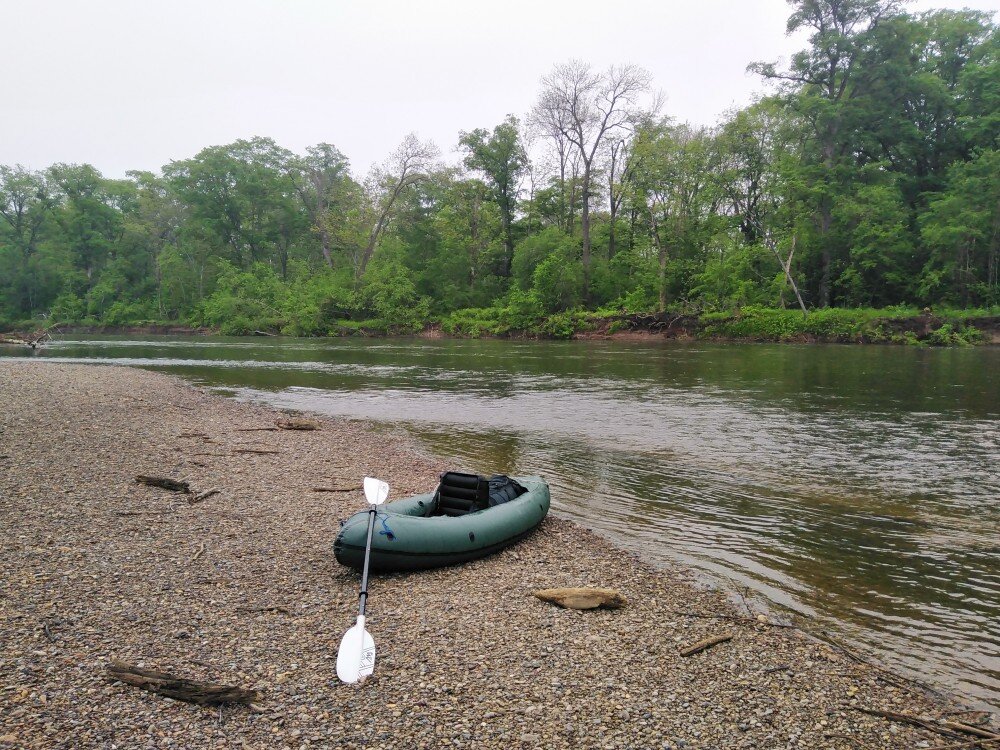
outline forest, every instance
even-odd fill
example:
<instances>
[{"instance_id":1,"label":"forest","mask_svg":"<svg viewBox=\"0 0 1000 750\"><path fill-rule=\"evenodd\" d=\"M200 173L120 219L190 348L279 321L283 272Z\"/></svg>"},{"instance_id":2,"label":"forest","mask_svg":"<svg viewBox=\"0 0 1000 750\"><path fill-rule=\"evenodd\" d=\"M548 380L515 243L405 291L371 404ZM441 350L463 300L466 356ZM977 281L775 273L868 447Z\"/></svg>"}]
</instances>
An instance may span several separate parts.
<instances>
[{"instance_id":1,"label":"forest","mask_svg":"<svg viewBox=\"0 0 1000 750\"><path fill-rule=\"evenodd\" d=\"M353 172L348 157L326 142L294 154L266 136L211 147L152 172L136 171L112 180L88 164L57 164L40 171L0 165L0 328L64 324L122 327L169 323L243 334L258 331L304 336L412 332L433 324L452 334L477 335L523 331L565 335L588 316L667 311L709 315L744 310L786 310L807 317L831 308L910 310L975 308L996 314L1000 299L1000 33L990 15L967 10L908 13L897 0L792 0L788 32L808 31L808 45L783 65L763 60L749 65L762 84L756 101L707 127L671 119L648 72L629 64L600 69L581 61L561 62L541 77L532 111L456 135L450 163L437 146L411 133L364 177Z\"/></svg>"}]
</instances>

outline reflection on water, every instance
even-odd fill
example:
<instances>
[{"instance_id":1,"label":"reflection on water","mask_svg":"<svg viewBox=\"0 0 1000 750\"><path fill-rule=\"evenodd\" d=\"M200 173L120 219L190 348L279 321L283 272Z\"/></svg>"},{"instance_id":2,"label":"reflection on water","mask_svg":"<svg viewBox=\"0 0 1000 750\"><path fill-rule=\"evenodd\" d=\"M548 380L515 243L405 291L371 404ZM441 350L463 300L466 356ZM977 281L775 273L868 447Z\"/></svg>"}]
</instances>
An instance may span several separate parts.
<instances>
[{"instance_id":1,"label":"reflection on water","mask_svg":"<svg viewBox=\"0 0 1000 750\"><path fill-rule=\"evenodd\" d=\"M432 450L478 472L541 473L553 484L553 508L659 563L685 562L717 578L752 588L772 601L836 627L893 662L990 706L1000 707L1000 404L1000 349L923 350L882 347L650 345L583 342L365 341L83 337L57 342L41 355L79 362L112 361L161 369L268 404L403 424Z\"/></svg>"}]
</instances>

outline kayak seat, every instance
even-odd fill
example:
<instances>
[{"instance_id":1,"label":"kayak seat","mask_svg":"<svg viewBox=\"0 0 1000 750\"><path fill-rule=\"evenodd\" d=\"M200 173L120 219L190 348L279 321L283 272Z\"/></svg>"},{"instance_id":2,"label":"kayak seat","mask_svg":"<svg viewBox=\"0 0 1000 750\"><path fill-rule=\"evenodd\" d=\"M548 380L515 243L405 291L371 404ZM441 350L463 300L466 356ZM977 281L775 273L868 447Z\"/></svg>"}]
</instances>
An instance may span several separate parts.
<instances>
[{"instance_id":1,"label":"kayak seat","mask_svg":"<svg viewBox=\"0 0 1000 750\"><path fill-rule=\"evenodd\" d=\"M488 480L477 475L457 472L446 472L440 476L440 483L435 495L437 514L448 516L461 516L484 509L489 506L489 484Z\"/></svg>"}]
</instances>

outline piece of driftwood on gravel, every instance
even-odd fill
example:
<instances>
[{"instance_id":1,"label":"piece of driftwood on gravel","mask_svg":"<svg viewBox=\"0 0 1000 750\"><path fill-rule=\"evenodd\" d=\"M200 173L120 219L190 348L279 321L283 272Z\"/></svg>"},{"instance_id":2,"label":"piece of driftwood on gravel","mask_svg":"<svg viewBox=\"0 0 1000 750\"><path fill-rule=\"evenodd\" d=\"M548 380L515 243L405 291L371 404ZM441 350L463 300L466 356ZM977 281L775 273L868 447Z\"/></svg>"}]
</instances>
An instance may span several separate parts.
<instances>
[{"instance_id":1,"label":"piece of driftwood on gravel","mask_svg":"<svg viewBox=\"0 0 1000 750\"><path fill-rule=\"evenodd\" d=\"M320 423L312 420L296 418L286 418L276 420L277 427L284 430L290 430L311 431L320 429Z\"/></svg>"},{"instance_id":2,"label":"piece of driftwood on gravel","mask_svg":"<svg viewBox=\"0 0 1000 750\"><path fill-rule=\"evenodd\" d=\"M533 595L542 600L556 604L561 607L582 610L601 608L615 609L625 606L626 600L620 593L611 589L577 587L579 588L552 588L535 591Z\"/></svg>"},{"instance_id":3,"label":"piece of driftwood on gravel","mask_svg":"<svg viewBox=\"0 0 1000 750\"><path fill-rule=\"evenodd\" d=\"M153 476L141 475L137 475L135 482L145 485L157 487L177 492L190 493L190 486L188 482Z\"/></svg>"},{"instance_id":4,"label":"piece of driftwood on gravel","mask_svg":"<svg viewBox=\"0 0 1000 750\"><path fill-rule=\"evenodd\" d=\"M710 637L697 642L688 647L681 650L679 654L683 657L688 657L710 648L714 646L731 640L734 636L731 632Z\"/></svg>"},{"instance_id":5,"label":"piece of driftwood on gravel","mask_svg":"<svg viewBox=\"0 0 1000 750\"><path fill-rule=\"evenodd\" d=\"M220 494L220 490L216 488L206 490L199 493L195 494L188 500L189 504L195 504L215 495Z\"/></svg>"},{"instance_id":6,"label":"piece of driftwood on gravel","mask_svg":"<svg viewBox=\"0 0 1000 750\"><path fill-rule=\"evenodd\" d=\"M854 710L870 715L901 723L920 727L947 737L958 738L970 735L978 738L983 741L1000 741L1000 734L994 732L984 728L950 720L926 718L903 712L871 709L855 706Z\"/></svg>"},{"instance_id":7,"label":"piece of driftwood on gravel","mask_svg":"<svg viewBox=\"0 0 1000 750\"><path fill-rule=\"evenodd\" d=\"M174 676L167 673L145 669L119 661L113 661L106 667L109 678L167 697L204 706L215 706L232 703L248 704L258 698L257 692L251 689L205 682L200 682Z\"/></svg>"}]
</instances>

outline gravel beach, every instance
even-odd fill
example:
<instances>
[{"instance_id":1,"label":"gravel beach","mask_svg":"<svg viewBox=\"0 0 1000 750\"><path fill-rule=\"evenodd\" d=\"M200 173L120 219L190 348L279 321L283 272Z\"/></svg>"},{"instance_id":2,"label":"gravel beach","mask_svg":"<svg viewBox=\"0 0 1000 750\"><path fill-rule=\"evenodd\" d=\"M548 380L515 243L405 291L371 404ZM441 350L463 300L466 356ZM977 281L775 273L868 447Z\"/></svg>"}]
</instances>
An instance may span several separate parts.
<instances>
[{"instance_id":1,"label":"gravel beach","mask_svg":"<svg viewBox=\"0 0 1000 750\"><path fill-rule=\"evenodd\" d=\"M657 570L578 526L550 516L532 537L498 555L459 567L406 575L374 576L370 586L369 627L379 647L375 676L355 687L338 684L334 671L339 640L356 616L359 574L337 566L331 547L340 520L365 507L360 491L316 492L313 488L358 488L365 473L387 479L395 498L432 489L444 467L397 436L363 423L323 419L321 429L266 431L284 414L201 391L165 375L122 367L75 366L11 359L0 366L0 748L681 748L885 748L972 747L940 734L862 712L867 709L971 720L911 685L795 628L778 627L740 610L725 594L699 586L688 571ZM261 695L254 705L206 709L107 680L104 666L114 658L194 679L254 688ZM622 609L583 612L559 608L532 596L538 588L591 586L617 589L629 603ZM220 492L193 504L189 496L135 483L140 474L187 480L194 494L216 488ZM703 638L727 632L733 639L685 659L678 652Z\"/></svg>"}]
</instances>

